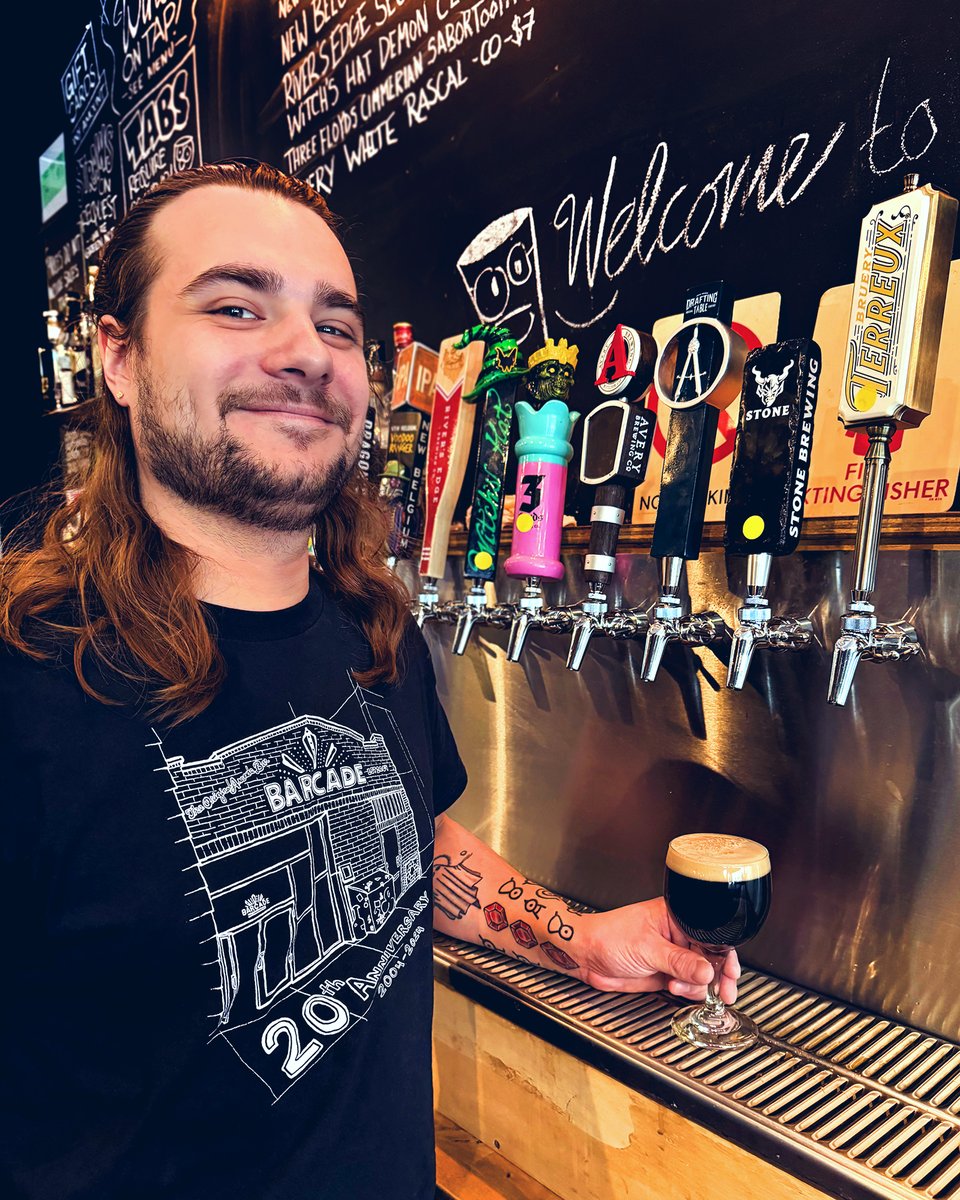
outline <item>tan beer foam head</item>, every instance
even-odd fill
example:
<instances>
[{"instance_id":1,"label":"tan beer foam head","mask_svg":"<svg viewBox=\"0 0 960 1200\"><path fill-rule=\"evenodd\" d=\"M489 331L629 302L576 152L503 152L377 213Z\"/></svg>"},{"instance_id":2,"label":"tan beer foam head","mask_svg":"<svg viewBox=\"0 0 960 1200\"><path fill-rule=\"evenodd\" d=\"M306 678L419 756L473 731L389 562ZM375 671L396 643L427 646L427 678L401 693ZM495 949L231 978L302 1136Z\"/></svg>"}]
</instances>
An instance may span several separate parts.
<instances>
[{"instance_id":1,"label":"tan beer foam head","mask_svg":"<svg viewBox=\"0 0 960 1200\"><path fill-rule=\"evenodd\" d=\"M671 839L665 862L670 870L694 879L710 882L744 882L766 876L771 870L769 854L766 848L758 842L738 836L707 833L690 833Z\"/></svg>"}]
</instances>

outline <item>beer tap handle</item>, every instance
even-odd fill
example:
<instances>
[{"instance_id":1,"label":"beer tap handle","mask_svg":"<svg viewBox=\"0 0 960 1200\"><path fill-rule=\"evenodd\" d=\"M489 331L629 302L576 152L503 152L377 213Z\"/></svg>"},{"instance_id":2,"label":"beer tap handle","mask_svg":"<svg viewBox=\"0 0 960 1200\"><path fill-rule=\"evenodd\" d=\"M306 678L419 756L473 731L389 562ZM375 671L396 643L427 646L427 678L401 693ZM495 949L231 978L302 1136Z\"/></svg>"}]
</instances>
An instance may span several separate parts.
<instances>
[{"instance_id":1,"label":"beer tap handle","mask_svg":"<svg viewBox=\"0 0 960 1200\"><path fill-rule=\"evenodd\" d=\"M482 403L482 409L464 566L464 575L478 585L494 581L496 577L510 443L518 387L526 374L517 343L505 327L479 326L470 331L474 337L483 341L486 347L482 371L474 393Z\"/></svg>"},{"instance_id":2,"label":"beer tap handle","mask_svg":"<svg viewBox=\"0 0 960 1200\"><path fill-rule=\"evenodd\" d=\"M719 283L689 292L685 305L683 326L664 344L657 361L655 375L657 390L670 412L656 521L650 554L661 561L661 594L647 633L641 676L646 683L655 680L666 644L682 636L680 599L676 591L683 561L698 558L719 415L739 394L746 351L745 341L728 326L732 316L732 298L724 285Z\"/></svg>"},{"instance_id":3,"label":"beer tap handle","mask_svg":"<svg viewBox=\"0 0 960 1200\"><path fill-rule=\"evenodd\" d=\"M756 349L747 356L726 514L725 547L728 553L747 556L747 596L739 610L725 686L739 691L743 687L754 649L761 645L781 649L806 645L813 639L809 621L782 617L774 627L766 594L772 558L793 553L799 540L807 488L821 363L820 348L810 339L794 339Z\"/></svg>"},{"instance_id":4,"label":"beer tap handle","mask_svg":"<svg viewBox=\"0 0 960 1200\"><path fill-rule=\"evenodd\" d=\"M615 555L621 527L626 519L628 503L633 491L645 479L656 421L651 411L639 404L620 400L609 400L591 411L585 419L580 473L582 482L596 487L591 515L590 542L584 565L585 577L592 587L605 587L615 570ZM649 374L633 375L644 392L649 384ZM655 345L649 335L631 332L636 340L644 339Z\"/></svg>"},{"instance_id":5,"label":"beer tap handle","mask_svg":"<svg viewBox=\"0 0 960 1200\"><path fill-rule=\"evenodd\" d=\"M392 520L388 543L390 564L412 557L421 526L421 490L429 441L430 407L438 358L437 352L418 342L411 341L398 349L396 356L388 442L387 457L380 483L380 495L391 511Z\"/></svg>"},{"instance_id":6,"label":"beer tap handle","mask_svg":"<svg viewBox=\"0 0 960 1200\"><path fill-rule=\"evenodd\" d=\"M518 468L511 554L504 564L504 571L511 576L561 579L564 568L559 556L567 466L573 452L569 438L579 414L571 412L564 401L550 400L537 411L525 400L516 404L520 435L517 445Z\"/></svg>"},{"instance_id":7,"label":"beer tap handle","mask_svg":"<svg viewBox=\"0 0 960 1200\"><path fill-rule=\"evenodd\" d=\"M572 456L571 433L579 414L570 410L566 401L572 384L579 348L549 339L544 347L528 357L530 372L526 384L530 394L543 403L536 409L523 399L516 406L520 437L517 443L518 468L511 554L504 564L505 574L528 578L512 624L507 656L509 661L517 662L531 626L542 624L543 600L538 580L562 578L563 570L560 553L567 466ZM557 630L563 626L550 613L551 626Z\"/></svg>"},{"instance_id":8,"label":"beer tap handle","mask_svg":"<svg viewBox=\"0 0 960 1200\"><path fill-rule=\"evenodd\" d=\"M619 323L601 348L595 384L603 396L621 396L601 403L585 417L580 467L581 482L595 487L589 545L584 562L584 573L590 592L575 623L566 664L570 670L579 670L593 633L605 630L606 590L616 568L617 544L634 488L645 479L656 421L652 413L640 404L622 398L628 388L636 397L645 394L652 380L657 351L656 343L651 336Z\"/></svg>"},{"instance_id":9,"label":"beer tap handle","mask_svg":"<svg viewBox=\"0 0 960 1200\"><path fill-rule=\"evenodd\" d=\"M860 659L883 661L916 655L920 648L916 632L907 622L879 625L870 598L874 589L892 434L896 430L918 426L931 410L950 261L958 207L956 199L927 185L919 187L919 176L907 176L904 193L873 207L862 222L856 278L864 283L852 306L841 388L839 415L847 430L865 429L869 439L861 497L850 605L841 620L841 634L835 645L827 702L839 706L845 704Z\"/></svg>"},{"instance_id":10,"label":"beer tap handle","mask_svg":"<svg viewBox=\"0 0 960 1200\"><path fill-rule=\"evenodd\" d=\"M438 597L437 580L443 578L450 541L450 527L465 472L477 409L474 389L483 364L484 342L470 340L470 330L461 336L447 338L441 343L433 398L423 495L424 503L423 541L420 552L420 595L417 610L418 624L436 614Z\"/></svg>"},{"instance_id":11,"label":"beer tap handle","mask_svg":"<svg viewBox=\"0 0 960 1200\"><path fill-rule=\"evenodd\" d=\"M819 346L809 339L794 339L756 349L747 356L726 513L725 548L730 554L783 556L794 552L799 541L809 469L821 362Z\"/></svg>"}]
</instances>

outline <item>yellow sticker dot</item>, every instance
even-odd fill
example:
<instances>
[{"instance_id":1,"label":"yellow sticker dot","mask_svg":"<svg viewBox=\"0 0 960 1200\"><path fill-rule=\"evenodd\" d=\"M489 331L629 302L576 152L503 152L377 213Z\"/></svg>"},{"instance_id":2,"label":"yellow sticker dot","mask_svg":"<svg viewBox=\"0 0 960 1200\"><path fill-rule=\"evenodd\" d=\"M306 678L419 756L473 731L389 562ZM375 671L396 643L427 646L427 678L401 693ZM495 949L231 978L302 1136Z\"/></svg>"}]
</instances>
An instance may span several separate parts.
<instances>
[{"instance_id":1,"label":"yellow sticker dot","mask_svg":"<svg viewBox=\"0 0 960 1200\"><path fill-rule=\"evenodd\" d=\"M516 520L516 527L519 532L527 532L532 528L534 523L531 513L520 513Z\"/></svg>"},{"instance_id":2,"label":"yellow sticker dot","mask_svg":"<svg viewBox=\"0 0 960 1200\"><path fill-rule=\"evenodd\" d=\"M878 393L876 387L872 385L867 385L859 389L853 399L853 406L859 411L865 412L874 407L878 399Z\"/></svg>"},{"instance_id":3,"label":"yellow sticker dot","mask_svg":"<svg viewBox=\"0 0 960 1200\"><path fill-rule=\"evenodd\" d=\"M475 554L474 561L475 567L481 570L485 570L492 566L493 558L489 552L481 551Z\"/></svg>"},{"instance_id":4,"label":"yellow sticker dot","mask_svg":"<svg viewBox=\"0 0 960 1200\"><path fill-rule=\"evenodd\" d=\"M754 540L760 537L763 532L765 527L765 523L762 517L758 515L752 515L744 521L742 529L744 537L749 540Z\"/></svg>"}]
</instances>

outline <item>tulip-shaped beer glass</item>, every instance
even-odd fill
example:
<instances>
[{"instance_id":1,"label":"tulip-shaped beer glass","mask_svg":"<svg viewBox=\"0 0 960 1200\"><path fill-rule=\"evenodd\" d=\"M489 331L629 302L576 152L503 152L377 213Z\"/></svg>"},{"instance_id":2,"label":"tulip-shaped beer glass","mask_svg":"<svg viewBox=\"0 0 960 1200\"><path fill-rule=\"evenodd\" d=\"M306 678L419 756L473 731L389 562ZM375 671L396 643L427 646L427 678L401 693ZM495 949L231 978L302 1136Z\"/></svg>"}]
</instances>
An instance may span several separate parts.
<instances>
[{"instance_id":1,"label":"tulip-shaped beer glass","mask_svg":"<svg viewBox=\"0 0 960 1200\"><path fill-rule=\"evenodd\" d=\"M684 1040L701 1047L715 1049L743 1048L757 1039L757 1027L749 1017L720 1001L719 987L725 953L747 941L759 931L767 915L771 897L771 869L768 851L761 843L737 836L696 832L672 839L667 850L664 895L672 918L686 936L703 952L715 971L704 1003L679 1011L672 1024L673 1031Z\"/></svg>"}]
</instances>

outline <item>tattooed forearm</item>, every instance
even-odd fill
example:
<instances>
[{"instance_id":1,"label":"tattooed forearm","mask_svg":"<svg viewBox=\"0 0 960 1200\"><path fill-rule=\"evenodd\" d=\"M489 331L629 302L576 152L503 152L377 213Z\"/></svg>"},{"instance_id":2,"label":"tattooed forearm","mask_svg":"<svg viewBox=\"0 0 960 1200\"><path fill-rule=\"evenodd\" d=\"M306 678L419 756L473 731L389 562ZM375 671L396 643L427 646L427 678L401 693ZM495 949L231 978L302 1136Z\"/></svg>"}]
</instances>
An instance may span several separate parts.
<instances>
[{"instance_id":1,"label":"tattooed forearm","mask_svg":"<svg viewBox=\"0 0 960 1200\"><path fill-rule=\"evenodd\" d=\"M577 928L581 920L562 897L517 872L505 878L510 868L495 852L454 822L444 819L438 829L436 853L433 864L433 887L437 925L443 931L485 945L518 960L566 971L579 970L581 956L570 952L577 943Z\"/></svg>"}]
</instances>

